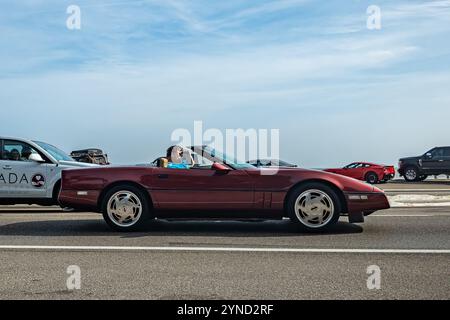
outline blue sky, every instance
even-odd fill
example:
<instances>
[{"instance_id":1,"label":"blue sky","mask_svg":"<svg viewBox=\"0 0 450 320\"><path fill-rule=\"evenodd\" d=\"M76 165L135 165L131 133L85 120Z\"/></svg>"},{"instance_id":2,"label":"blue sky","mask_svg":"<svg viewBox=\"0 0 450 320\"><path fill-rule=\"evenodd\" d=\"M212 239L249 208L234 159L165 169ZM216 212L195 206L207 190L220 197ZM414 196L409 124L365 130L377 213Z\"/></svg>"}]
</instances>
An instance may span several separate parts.
<instances>
[{"instance_id":1,"label":"blue sky","mask_svg":"<svg viewBox=\"0 0 450 320\"><path fill-rule=\"evenodd\" d=\"M450 145L450 1L368 1L364 0L332 1L289 0L251 1L112 0L104 1L19 0L3 2L0 17L0 103L2 118L0 135L25 137L47 141L68 151L84 147L102 147L116 163L133 163L153 160L169 145L171 132L178 128L192 129L194 120L203 120L205 128L280 128L282 158L310 167L339 166L352 161L363 160L395 164L400 156L417 155L436 145ZM370 4L381 7L382 30L368 30L366 9ZM67 7L74 4L81 8L81 30L66 29Z\"/></svg>"}]
</instances>

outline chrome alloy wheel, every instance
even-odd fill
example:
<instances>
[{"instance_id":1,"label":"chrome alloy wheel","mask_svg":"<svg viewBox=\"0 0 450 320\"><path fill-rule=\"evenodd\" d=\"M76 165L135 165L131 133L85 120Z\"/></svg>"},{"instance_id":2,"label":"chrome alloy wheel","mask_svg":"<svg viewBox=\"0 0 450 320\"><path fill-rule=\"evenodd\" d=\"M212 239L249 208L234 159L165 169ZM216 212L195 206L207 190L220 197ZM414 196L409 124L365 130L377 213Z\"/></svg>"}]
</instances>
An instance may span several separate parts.
<instances>
[{"instance_id":1,"label":"chrome alloy wheel","mask_svg":"<svg viewBox=\"0 0 450 320\"><path fill-rule=\"evenodd\" d=\"M121 227L129 227L133 225L138 222L142 214L143 209L141 201L137 195L132 192L123 190L116 193L109 199L107 206L107 212L108 216L113 223Z\"/></svg>"},{"instance_id":2,"label":"chrome alloy wheel","mask_svg":"<svg viewBox=\"0 0 450 320\"><path fill-rule=\"evenodd\" d=\"M307 190L299 195L295 203L295 213L299 221L306 226L312 228L319 228L324 226L328 224L332 219L334 214L335 208L333 201L329 195L323 191L315 189Z\"/></svg>"},{"instance_id":3,"label":"chrome alloy wheel","mask_svg":"<svg viewBox=\"0 0 450 320\"><path fill-rule=\"evenodd\" d=\"M405 177L410 181L416 180L417 178L417 173L415 169L408 169L405 173Z\"/></svg>"}]
</instances>

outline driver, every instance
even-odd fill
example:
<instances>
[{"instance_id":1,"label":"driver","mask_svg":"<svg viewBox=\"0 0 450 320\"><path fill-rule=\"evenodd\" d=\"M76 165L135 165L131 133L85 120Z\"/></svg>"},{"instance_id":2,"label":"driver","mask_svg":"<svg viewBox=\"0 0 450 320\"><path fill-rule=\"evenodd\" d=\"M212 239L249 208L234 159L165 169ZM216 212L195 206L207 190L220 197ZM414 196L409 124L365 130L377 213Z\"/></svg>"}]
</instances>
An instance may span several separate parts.
<instances>
[{"instance_id":1,"label":"driver","mask_svg":"<svg viewBox=\"0 0 450 320\"><path fill-rule=\"evenodd\" d=\"M167 151L167 157L168 163L167 168L182 169L188 169L195 164L195 163L189 151L178 145L170 147Z\"/></svg>"},{"instance_id":2,"label":"driver","mask_svg":"<svg viewBox=\"0 0 450 320\"><path fill-rule=\"evenodd\" d=\"M25 146L24 148L23 146L22 153L22 160L24 161L28 161L31 154L33 153L31 148L27 146Z\"/></svg>"}]
</instances>

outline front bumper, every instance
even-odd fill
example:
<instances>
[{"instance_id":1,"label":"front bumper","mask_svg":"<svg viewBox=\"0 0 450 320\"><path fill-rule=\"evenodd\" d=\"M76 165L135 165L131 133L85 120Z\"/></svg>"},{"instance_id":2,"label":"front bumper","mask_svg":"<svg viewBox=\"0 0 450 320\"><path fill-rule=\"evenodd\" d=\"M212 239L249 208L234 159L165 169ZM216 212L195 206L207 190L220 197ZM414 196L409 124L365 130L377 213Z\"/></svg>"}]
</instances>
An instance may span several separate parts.
<instances>
[{"instance_id":1,"label":"front bumper","mask_svg":"<svg viewBox=\"0 0 450 320\"><path fill-rule=\"evenodd\" d=\"M76 209L81 209L91 211L98 211L98 201L100 194L100 192L96 190L81 191L69 190L61 190L59 197L59 204L63 207L68 207Z\"/></svg>"},{"instance_id":2,"label":"front bumper","mask_svg":"<svg viewBox=\"0 0 450 320\"><path fill-rule=\"evenodd\" d=\"M347 201L347 207L349 216L352 215L367 215L371 214L376 211L381 210L389 209L390 205L387 196L382 192L372 192L370 193L346 193L345 197Z\"/></svg>"}]
</instances>

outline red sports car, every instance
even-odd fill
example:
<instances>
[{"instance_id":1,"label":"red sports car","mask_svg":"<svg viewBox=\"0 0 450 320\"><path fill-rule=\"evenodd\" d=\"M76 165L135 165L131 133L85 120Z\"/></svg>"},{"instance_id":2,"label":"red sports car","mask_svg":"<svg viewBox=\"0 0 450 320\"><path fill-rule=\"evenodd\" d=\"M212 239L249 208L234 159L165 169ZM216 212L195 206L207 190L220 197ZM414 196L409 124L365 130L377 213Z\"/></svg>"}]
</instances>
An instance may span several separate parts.
<instances>
[{"instance_id":1,"label":"red sports car","mask_svg":"<svg viewBox=\"0 0 450 320\"><path fill-rule=\"evenodd\" d=\"M270 219L281 219L288 217L302 228L309 230L324 230L336 223L341 215L347 213L351 223L364 222L364 216L379 210L389 208L389 203L383 191L367 184L342 176L320 171L292 168L257 168L249 164L231 160L224 155L208 147L203 146L188 149L196 164L189 168L173 168L150 166L120 167L101 167L82 170L65 170L62 174L62 184L59 200L62 206L102 213L105 220L114 230L123 231L135 230L143 226L147 220L157 218L243 219L247 218Z\"/></svg>"},{"instance_id":2,"label":"red sports car","mask_svg":"<svg viewBox=\"0 0 450 320\"><path fill-rule=\"evenodd\" d=\"M365 181L371 184L382 182L386 182L394 178L395 174L395 170L394 166L387 166L364 162L356 162L348 165L342 168L330 169L325 169L324 171L338 174Z\"/></svg>"}]
</instances>

